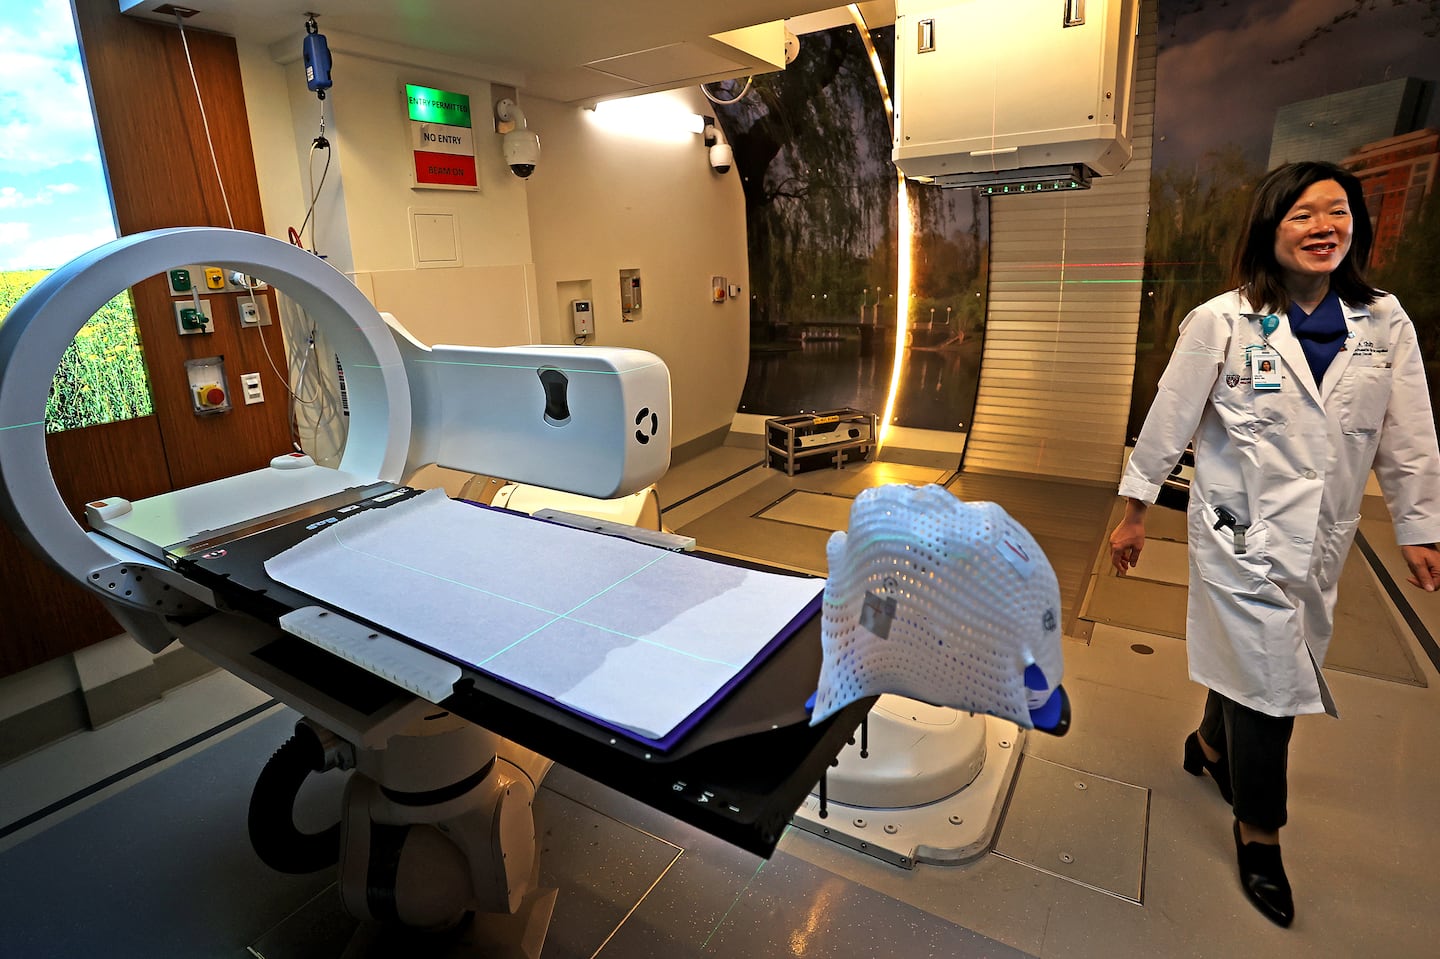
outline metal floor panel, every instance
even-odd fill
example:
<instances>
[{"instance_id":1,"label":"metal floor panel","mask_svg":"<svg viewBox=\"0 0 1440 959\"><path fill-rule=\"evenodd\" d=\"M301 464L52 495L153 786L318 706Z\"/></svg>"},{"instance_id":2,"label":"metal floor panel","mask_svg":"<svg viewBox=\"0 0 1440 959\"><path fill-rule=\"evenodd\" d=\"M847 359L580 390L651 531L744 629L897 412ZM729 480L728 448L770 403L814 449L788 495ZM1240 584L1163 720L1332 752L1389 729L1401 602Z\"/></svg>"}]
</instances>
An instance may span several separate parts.
<instances>
[{"instance_id":1,"label":"metal floor panel","mask_svg":"<svg viewBox=\"0 0 1440 959\"><path fill-rule=\"evenodd\" d=\"M757 513L755 518L778 521L830 531L844 530L848 528L850 513L855 500L849 496L817 493L796 490Z\"/></svg>"},{"instance_id":2,"label":"metal floor panel","mask_svg":"<svg viewBox=\"0 0 1440 959\"><path fill-rule=\"evenodd\" d=\"M1024 760L995 847L995 853L1022 864L1138 904L1143 902L1149 815L1149 790L1027 755Z\"/></svg>"}]
</instances>

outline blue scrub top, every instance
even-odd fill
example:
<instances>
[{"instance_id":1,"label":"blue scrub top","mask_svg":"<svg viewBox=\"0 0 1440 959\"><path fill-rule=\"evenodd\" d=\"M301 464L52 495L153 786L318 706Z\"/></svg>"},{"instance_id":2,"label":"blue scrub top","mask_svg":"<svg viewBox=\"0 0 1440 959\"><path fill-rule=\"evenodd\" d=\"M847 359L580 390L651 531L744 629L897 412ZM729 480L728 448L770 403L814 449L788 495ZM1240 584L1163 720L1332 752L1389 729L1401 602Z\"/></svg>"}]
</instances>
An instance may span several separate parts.
<instances>
[{"instance_id":1,"label":"blue scrub top","mask_svg":"<svg viewBox=\"0 0 1440 959\"><path fill-rule=\"evenodd\" d=\"M1342 347L1348 332L1342 307L1338 294L1331 290L1313 312L1308 314L1293 301L1289 306L1287 314L1292 332L1299 341L1317 386L1322 383L1325 372Z\"/></svg>"}]
</instances>

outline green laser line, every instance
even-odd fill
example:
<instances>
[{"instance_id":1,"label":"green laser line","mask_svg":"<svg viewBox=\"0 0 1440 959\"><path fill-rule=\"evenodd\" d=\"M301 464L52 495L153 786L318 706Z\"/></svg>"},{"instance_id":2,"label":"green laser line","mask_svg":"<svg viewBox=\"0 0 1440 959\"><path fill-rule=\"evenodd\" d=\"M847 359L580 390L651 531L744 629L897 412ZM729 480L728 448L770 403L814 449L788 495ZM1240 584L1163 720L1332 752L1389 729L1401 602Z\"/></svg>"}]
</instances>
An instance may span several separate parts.
<instances>
[{"instance_id":1,"label":"green laser line","mask_svg":"<svg viewBox=\"0 0 1440 959\"><path fill-rule=\"evenodd\" d=\"M736 895L730 906L718 921L703 943L700 951L703 953L711 940L728 918L728 917L740 900L746 893L766 864L767 860L762 860L757 868L745 885Z\"/></svg>"},{"instance_id":2,"label":"green laser line","mask_svg":"<svg viewBox=\"0 0 1440 959\"><path fill-rule=\"evenodd\" d=\"M549 620L521 636L476 664L482 668L491 661L559 622L568 621L614 635L626 640L650 645L696 661L720 665L733 669L742 665L709 657L585 620L573 614L661 561L664 556L658 556L564 612L558 612L491 591L467 582L442 575L427 569L379 555L346 543L339 535L343 527L330 528L329 534L336 545L348 551L418 575L449 584L511 604L523 607L551 616Z\"/></svg>"}]
</instances>

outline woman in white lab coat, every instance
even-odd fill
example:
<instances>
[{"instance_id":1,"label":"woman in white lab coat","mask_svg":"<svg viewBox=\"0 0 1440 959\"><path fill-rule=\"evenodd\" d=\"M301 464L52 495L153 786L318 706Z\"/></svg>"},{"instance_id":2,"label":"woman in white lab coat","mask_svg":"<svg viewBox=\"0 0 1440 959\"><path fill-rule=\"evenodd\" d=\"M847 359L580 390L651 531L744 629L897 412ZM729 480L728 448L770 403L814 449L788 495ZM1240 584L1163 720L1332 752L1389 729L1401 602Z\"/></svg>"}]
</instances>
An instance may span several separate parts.
<instances>
[{"instance_id":1,"label":"woman in white lab coat","mask_svg":"<svg viewBox=\"0 0 1440 959\"><path fill-rule=\"evenodd\" d=\"M1440 459L1422 361L1413 325L1394 296L1373 289L1363 278L1373 236L1360 182L1351 173L1329 163L1295 163L1273 170L1257 186L1233 271L1237 288L1198 307L1187 317L1121 483L1127 510L1110 538L1113 565L1123 576L1144 549L1144 514L1188 444L1194 443L1195 465L1188 514L1190 569L1186 635L1190 677L1209 688L1203 721L1185 742L1184 767L1197 776L1208 770L1235 813L1233 830L1243 890L1262 914L1285 927L1294 919L1293 899L1280 855L1278 831L1286 820L1286 759L1295 715L1336 711L1320 669L1331 637L1337 581L1357 528L1367 476L1374 468L1415 586L1433 592L1440 582Z\"/></svg>"}]
</instances>

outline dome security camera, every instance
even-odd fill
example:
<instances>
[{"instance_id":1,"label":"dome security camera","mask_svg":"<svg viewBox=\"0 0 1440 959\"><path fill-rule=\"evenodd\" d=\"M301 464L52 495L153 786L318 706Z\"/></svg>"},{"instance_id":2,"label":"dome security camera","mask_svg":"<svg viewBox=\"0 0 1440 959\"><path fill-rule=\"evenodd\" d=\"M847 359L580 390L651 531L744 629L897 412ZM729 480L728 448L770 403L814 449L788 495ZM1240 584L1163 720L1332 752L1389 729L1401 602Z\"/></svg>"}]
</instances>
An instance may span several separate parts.
<instances>
[{"instance_id":1,"label":"dome security camera","mask_svg":"<svg viewBox=\"0 0 1440 959\"><path fill-rule=\"evenodd\" d=\"M502 142L504 158L512 173L521 178L528 178L534 171L540 157L540 144L538 135L529 129L521 128L504 134Z\"/></svg>"},{"instance_id":2,"label":"dome security camera","mask_svg":"<svg viewBox=\"0 0 1440 959\"><path fill-rule=\"evenodd\" d=\"M502 141L503 156L512 173L521 178L528 178L534 171L540 157L540 145L538 135L529 129L523 111L512 99L504 98L495 103L495 115L497 122L497 130L503 130ZM510 125L508 131L504 125Z\"/></svg>"},{"instance_id":3,"label":"dome security camera","mask_svg":"<svg viewBox=\"0 0 1440 959\"><path fill-rule=\"evenodd\" d=\"M722 142L710 146L708 152L710 165L717 174L725 174L733 164L733 151L730 145Z\"/></svg>"}]
</instances>

